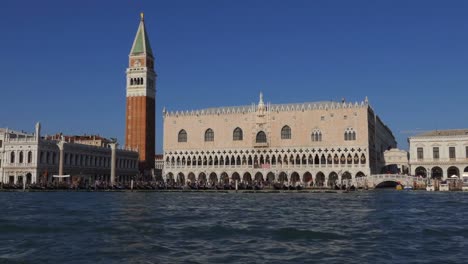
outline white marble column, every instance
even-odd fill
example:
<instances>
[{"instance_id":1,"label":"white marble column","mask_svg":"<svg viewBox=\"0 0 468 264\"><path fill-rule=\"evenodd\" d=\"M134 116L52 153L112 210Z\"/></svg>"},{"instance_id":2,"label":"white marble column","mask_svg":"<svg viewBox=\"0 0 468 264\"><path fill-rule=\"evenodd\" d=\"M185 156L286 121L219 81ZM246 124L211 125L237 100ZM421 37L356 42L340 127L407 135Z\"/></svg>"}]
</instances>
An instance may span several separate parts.
<instances>
[{"instance_id":1,"label":"white marble column","mask_svg":"<svg viewBox=\"0 0 468 264\"><path fill-rule=\"evenodd\" d=\"M111 170L110 179L110 183L112 186L115 182L116 174L116 150L118 145L116 142L112 142L111 144L110 142L111 150Z\"/></svg>"}]
</instances>

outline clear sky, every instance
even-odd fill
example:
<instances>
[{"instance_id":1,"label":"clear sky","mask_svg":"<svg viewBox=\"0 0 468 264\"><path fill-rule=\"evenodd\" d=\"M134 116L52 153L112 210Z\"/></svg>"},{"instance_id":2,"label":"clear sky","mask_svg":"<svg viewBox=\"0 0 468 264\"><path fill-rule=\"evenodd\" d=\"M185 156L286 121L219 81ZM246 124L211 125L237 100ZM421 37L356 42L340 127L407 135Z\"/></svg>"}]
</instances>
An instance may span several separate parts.
<instances>
[{"instance_id":1,"label":"clear sky","mask_svg":"<svg viewBox=\"0 0 468 264\"><path fill-rule=\"evenodd\" d=\"M35 121L42 121L44 133L95 134L118 138L123 144L125 123L125 72L131 47L138 25L140 12L145 11L145 21L156 62L157 79L157 153L162 151L162 106L170 110L188 110L219 106L244 105L257 102L259 92L263 90L265 101L273 103L287 103L332 100L362 101L367 95L375 111L392 130L401 148L407 149L406 139L415 130L468 128L468 1L417 0L387 1L330 0L316 1L205 0L143 1L132 0L28 1L3 1L0 10L0 62L1 111L0 126L33 132Z\"/></svg>"}]
</instances>

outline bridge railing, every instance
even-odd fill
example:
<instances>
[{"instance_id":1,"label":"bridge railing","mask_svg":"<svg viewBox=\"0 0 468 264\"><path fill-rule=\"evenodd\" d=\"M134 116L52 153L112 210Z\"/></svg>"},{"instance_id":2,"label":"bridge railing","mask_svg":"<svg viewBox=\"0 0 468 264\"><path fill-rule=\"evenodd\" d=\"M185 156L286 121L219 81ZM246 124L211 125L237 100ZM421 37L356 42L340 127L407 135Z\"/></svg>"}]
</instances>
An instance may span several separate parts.
<instances>
[{"instance_id":1,"label":"bridge railing","mask_svg":"<svg viewBox=\"0 0 468 264\"><path fill-rule=\"evenodd\" d=\"M419 183L423 183L427 180L426 179L419 177L410 175L394 174L376 174L368 176L355 178L355 181L358 186L373 185L373 184L378 182L378 183L386 181L393 181L405 183L411 183L415 182Z\"/></svg>"}]
</instances>

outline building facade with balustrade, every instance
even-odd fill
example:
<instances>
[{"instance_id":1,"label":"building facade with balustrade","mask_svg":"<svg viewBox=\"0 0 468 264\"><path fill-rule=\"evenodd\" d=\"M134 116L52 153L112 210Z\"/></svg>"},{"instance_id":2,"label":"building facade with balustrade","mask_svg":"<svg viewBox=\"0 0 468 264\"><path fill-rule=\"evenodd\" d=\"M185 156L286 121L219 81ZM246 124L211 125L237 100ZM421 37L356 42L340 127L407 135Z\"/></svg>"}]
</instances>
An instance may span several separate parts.
<instances>
[{"instance_id":1,"label":"building facade with balustrade","mask_svg":"<svg viewBox=\"0 0 468 264\"><path fill-rule=\"evenodd\" d=\"M183 184L189 182L225 182L242 181L246 182L261 181L269 183L276 182L302 182L307 185L324 186L379 172L384 165L383 152L388 149L396 147L396 141L391 131L374 112L367 99L359 103L337 102L318 102L291 104L265 104L261 94L259 103L247 106L214 108L190 111L163 111L164 143L164 180L172 180Z\"/></svg>"},{"instance_id":2,"label":"building facade with balustrade","mask_svg":"<svg viewBox=\"0 0 468 264\"><path fill-rule=\"evenodd\" d=\"M41 128L40 123L36 124L35 133L27 133L6 129L0 129L0 183L18 184L25 183L29 184L34 183L43 183L53 181L53 175L59 175L62 168L62 174L66 174L76 178L82 178L91 182L97 180L110 182L113 153L115 153L115 162L116 180L120 181L129 180L138 174L138 152L124 149L118 149L116 145L99 146L68 142L63 139L46 139L40 135Z\"/></svg>"},{"instance_id":3,"label":"building facade with balustrade","mask_svg":"<svg viewBox=\"0 0 468 264\"><path fill-rule=\"evenodd\" d=\"M454 175L460 177L464 175L468 176L468 129L459 129L455 130L438 130L425 132L409 138L410 165L411 173L418 176L427 177L444 180Z\"/></svg>"}]
</instances>

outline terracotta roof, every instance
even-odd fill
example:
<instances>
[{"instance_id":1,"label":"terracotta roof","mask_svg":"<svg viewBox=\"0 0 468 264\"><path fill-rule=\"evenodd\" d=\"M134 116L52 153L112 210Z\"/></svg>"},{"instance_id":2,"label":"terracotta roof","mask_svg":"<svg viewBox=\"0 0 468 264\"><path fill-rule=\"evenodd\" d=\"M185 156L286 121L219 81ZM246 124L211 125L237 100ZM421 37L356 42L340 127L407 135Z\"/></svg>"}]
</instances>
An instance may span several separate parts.
<instances>
[{"instance_id":1,"label":"terracotta roof","mask_svg":"<svg viewBox=\"0 0 468 264\"><path fill-rule=\"evenodd\" d=\"M414 136L415 137L428 137L447 136L460 136L464 135L468 136L468 129L455 129L453 130L437 130L425 132Z\"/></svg>"}]
</instances>

